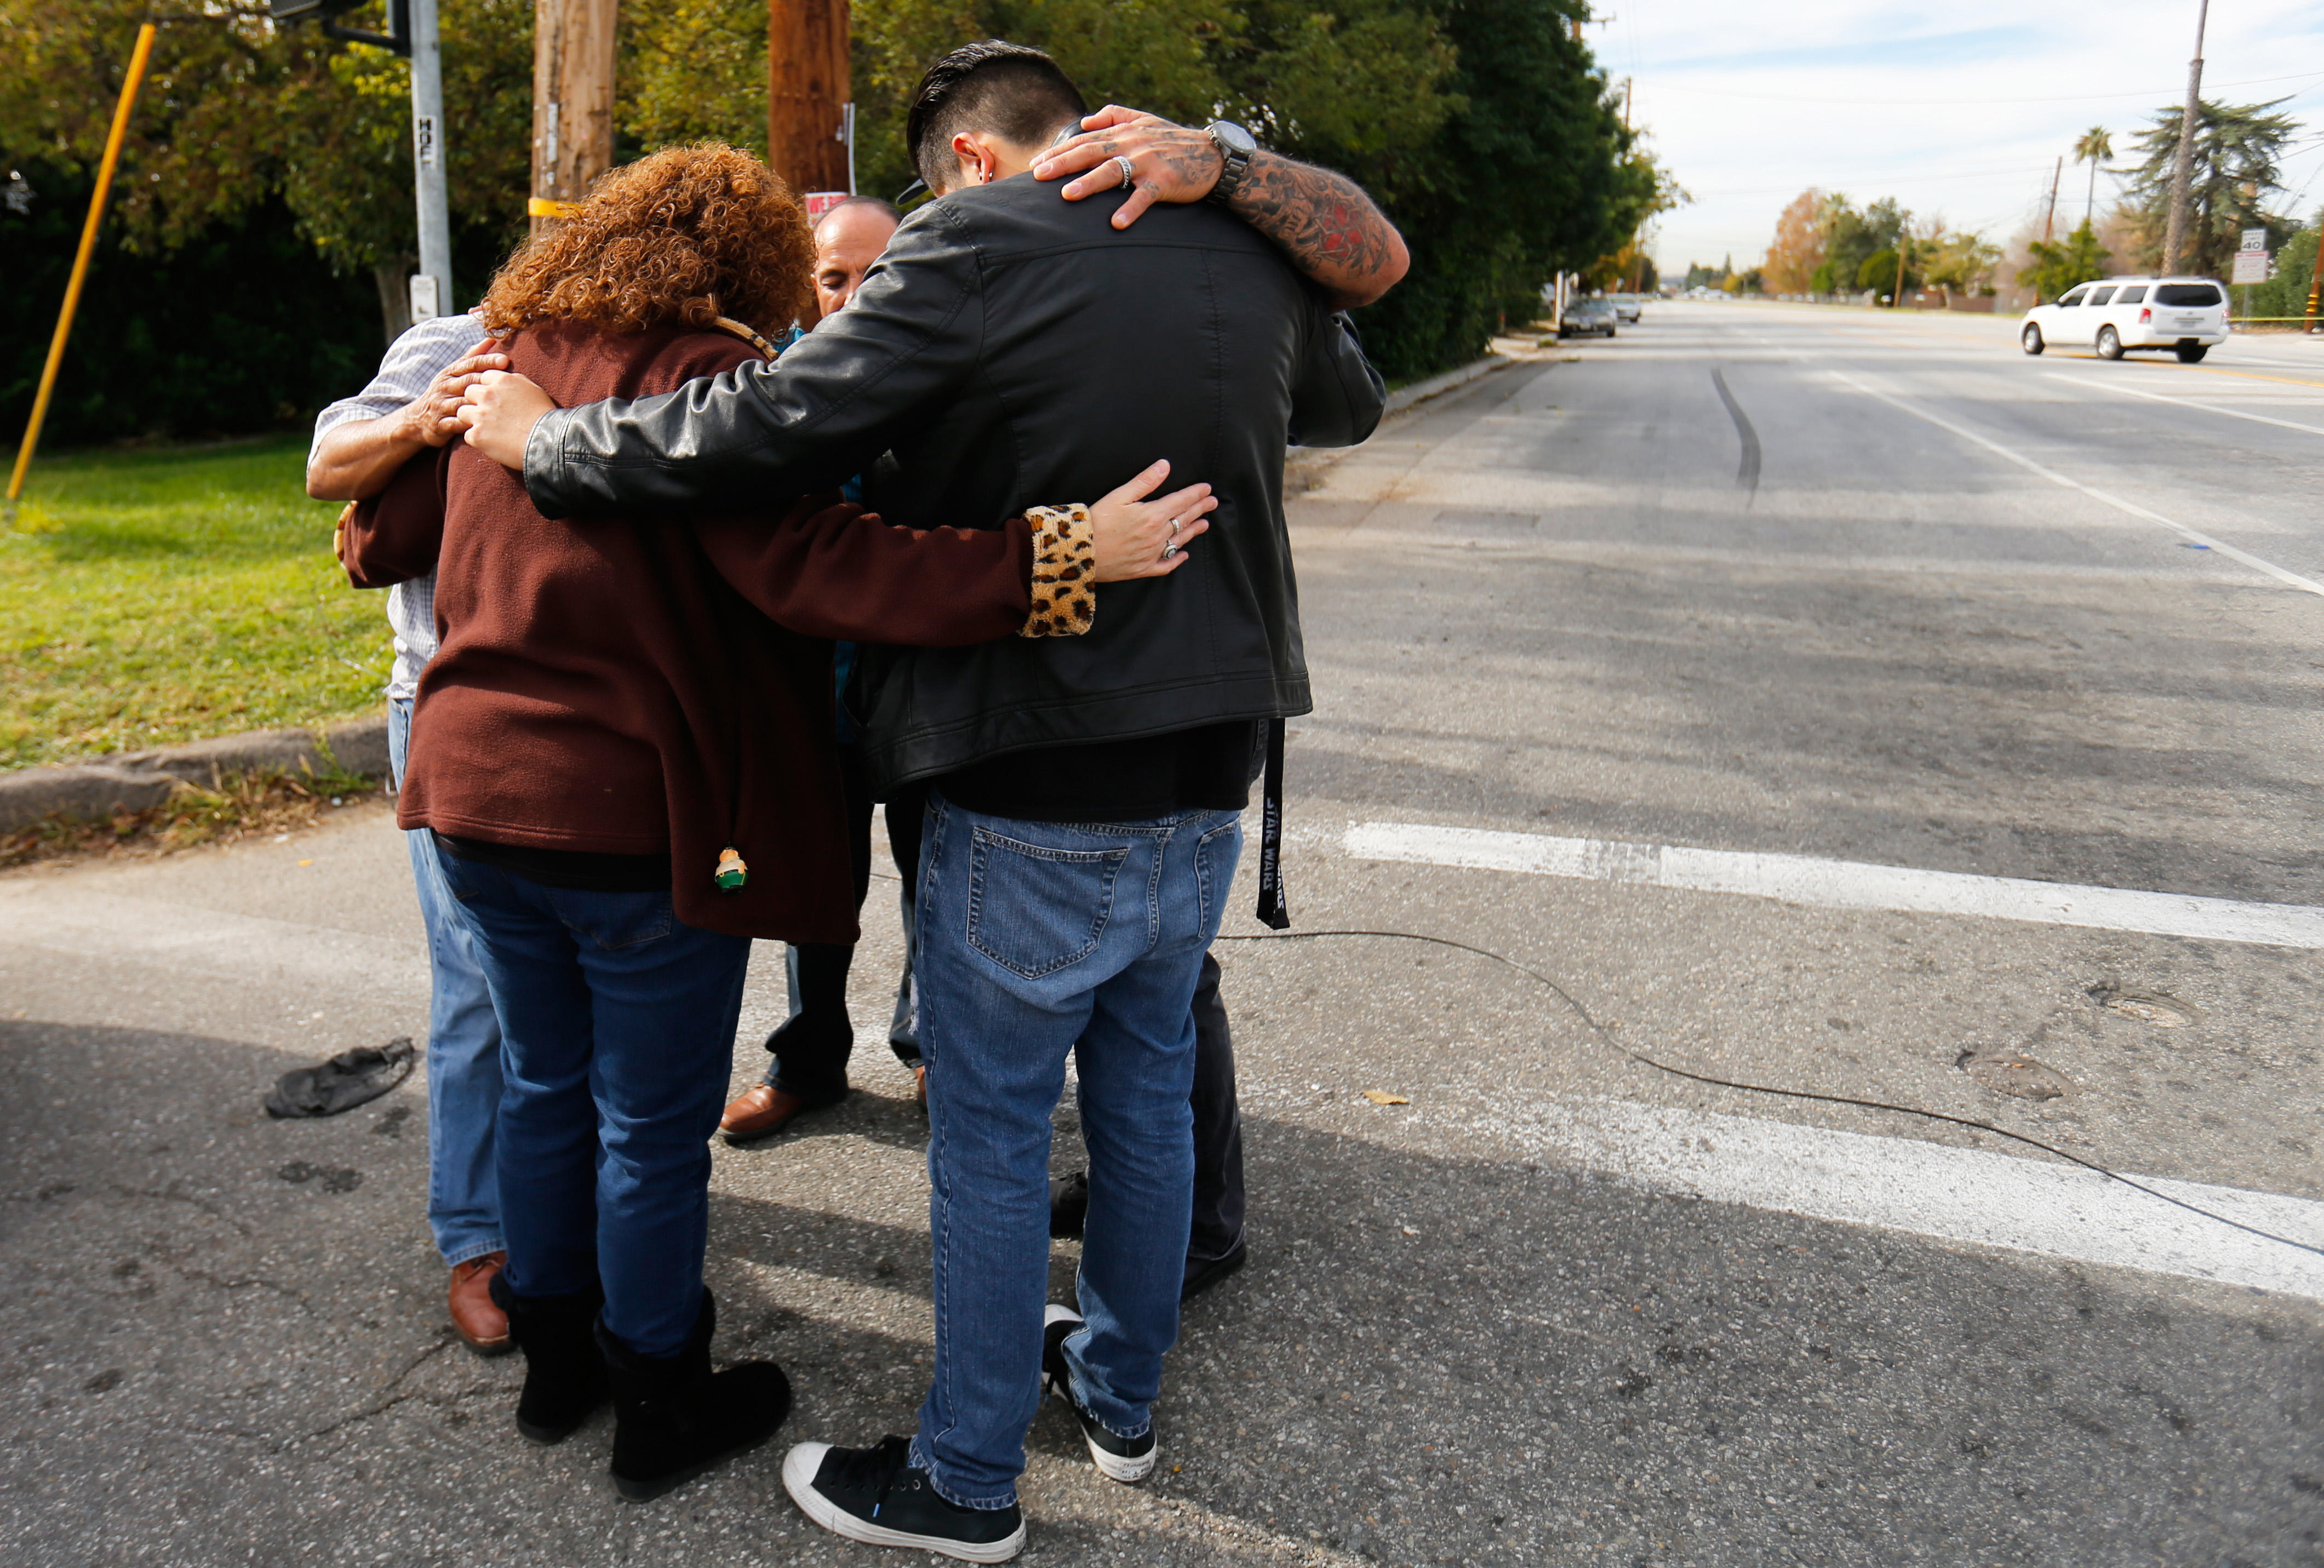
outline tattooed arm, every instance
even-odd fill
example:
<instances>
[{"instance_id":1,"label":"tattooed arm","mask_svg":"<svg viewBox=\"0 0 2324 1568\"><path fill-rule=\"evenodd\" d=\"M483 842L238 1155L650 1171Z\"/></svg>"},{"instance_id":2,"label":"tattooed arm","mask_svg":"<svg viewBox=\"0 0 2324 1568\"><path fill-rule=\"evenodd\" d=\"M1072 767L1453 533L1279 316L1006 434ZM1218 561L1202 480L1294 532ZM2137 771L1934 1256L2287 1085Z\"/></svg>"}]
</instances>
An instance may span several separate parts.
<instances>
[{"instance_id":1,"label":"tattooed arm","mask_svg":"<svg viewBox=\"0 0 2324 1568\"><path fill-rule=\"evenodd\" d=\"M1342 175L1261 150L1253 154L1241 182L1223 205L1285 250L1296 266L1321 287L1334 309L1372 304L1404 276L1410 262L1401 236L1360 188ZM1118 188L1121 179L1115 157L1130 159L1136 189L1111 219L1115 228L1126 228L1157 201L1189 203L1206 198L1222 172L1223 159L1206 130L1178 125L1153 115L1112 106L1082 121L1082 133L1044 153L1033 167L1037 179L1048 180L1079 174L1061 193L1071 200Z\"/></svg>"}]
</instances>

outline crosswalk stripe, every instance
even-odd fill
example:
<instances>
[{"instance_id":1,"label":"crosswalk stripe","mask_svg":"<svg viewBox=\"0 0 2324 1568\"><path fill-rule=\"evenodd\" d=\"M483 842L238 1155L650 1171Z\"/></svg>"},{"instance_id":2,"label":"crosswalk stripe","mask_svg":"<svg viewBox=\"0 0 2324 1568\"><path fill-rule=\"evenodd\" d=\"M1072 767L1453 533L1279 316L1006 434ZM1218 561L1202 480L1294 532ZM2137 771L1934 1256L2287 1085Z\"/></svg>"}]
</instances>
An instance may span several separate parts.
<instances>
[{"instance_id":1,"label":"crosswalk stripe","mask_svg":"<svg viewBox=\"0 0 2324 1568\"><path fill-rule=\"evenodd\" d=\"M1926 912L2304 948L2324 948L2324 907L2258 902L1888 866L1778 853L1742 853L1424 825L1366 821L1347 829L1342 846L1352 858L1492 870L1754 897L1816 907Z\"/></svg>"}]
</instances>

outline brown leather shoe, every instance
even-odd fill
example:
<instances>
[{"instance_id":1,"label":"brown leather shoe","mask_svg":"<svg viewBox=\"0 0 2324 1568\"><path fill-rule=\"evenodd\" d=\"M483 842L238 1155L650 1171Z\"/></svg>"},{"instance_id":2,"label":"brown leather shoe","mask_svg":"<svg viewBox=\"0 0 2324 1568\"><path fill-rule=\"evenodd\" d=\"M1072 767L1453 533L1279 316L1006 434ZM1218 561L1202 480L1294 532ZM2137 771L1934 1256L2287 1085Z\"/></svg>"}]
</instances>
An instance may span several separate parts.
<instances>
[{"instance_id":1,"label":"brown leather shoe","mask_svg":"<svg viewBox=\"0 0 2324 1568\"><path fill-rule=\"evenodd\" d=\"M723 1114L719 1130L730 1144L740 1144L769 1137L784 1130L801 1114L821 1109L835 1102L811 1102L767 1083L759 1084L731 1102Z\"/></svg>"},{"instance_id":2,"label":"brown leather shoe","mask_svg":"<svg viewBox=\"0 0 2324 1568\"><path fill-rule=\"evenodd\" d=\"M503 1354L514 1348L506 1315L490 1297L489 1285L506 1262L506 1252L495 1251L458 1263L451 1270L447 1298L450 1319L457 1335L477 1353L487 1356Z\"/></svg>"},{"instance_id":3,"label":"brown leather shoe","mask_svg":"<svg viewBox=\"0 0 2324 1568\"><path fill-rule=\"evenodd\" d=\"M915 1081L915 1096L917 1104L925 1112L927 1106L927 1067L924 1063L913 1065L912 1071Z\"/></svg>"}]
</instances>

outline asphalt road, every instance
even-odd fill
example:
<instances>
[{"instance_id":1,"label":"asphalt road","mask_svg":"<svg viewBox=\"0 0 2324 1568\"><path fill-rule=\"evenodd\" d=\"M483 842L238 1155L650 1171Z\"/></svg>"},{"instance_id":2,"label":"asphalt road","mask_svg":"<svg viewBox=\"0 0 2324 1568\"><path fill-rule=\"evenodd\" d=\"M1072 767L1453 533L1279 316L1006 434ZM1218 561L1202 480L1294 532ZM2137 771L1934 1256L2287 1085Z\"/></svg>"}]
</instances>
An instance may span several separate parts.
<instances>
[{"instance_id":1,"label":"asphalt road","mask_svg":"<svg viewBox=\"0 0 2324 1568\"><path fill-rule=\"evenodd\" d=\"M1097 1479L1054 1410L1035 1426L1028 1563L2288 1564L2324 1563L2324 1270L2315 1252L2253 1236L1985 1130L1894 1111L1716 1087L1640 1065L1625 1049L1712 1078L1914 1107L2024 1135L2277 1235L2324 1244L2318 945L2292 927L2323 900L2316 671L2324 659L2324 351L2294 340L2237 340L2200 366L2018 355L2006 322L1740 305L1657 308L1611 342L1558 346L1420 407L1327 469L1293 510L1317 714L1292 727L1289 875L1296 928L1434 935L1507 955L1566 992L1471 954L1380 936L1222 948L1241 1057L1254 1213L1250 1268L1189 1312L1160 1411L1163 1471L1142 1490ZM0 876L0 1554L22 1563L877 1563L801 1522L780 1493L774 1448L641 1509L612 1499L602 1422L544 1452L509 1426L516 1370L448 1342L425 1226L421 1085L327 1123L269 1123L258 1096L287 1065L425 1028L425 977L401 845L377 807L279 844ZM919 1123L873 1032L895 949L881 882L858 972L859 1094L795 1138L717 1155L711 1266L725 1352L778 1356L801 1392L789 1435L856 1443L909 1423L930 1342ZM747 1082L781 1001L778 953L757 960L735 1070Z\"/></svg>"}]
</instances>

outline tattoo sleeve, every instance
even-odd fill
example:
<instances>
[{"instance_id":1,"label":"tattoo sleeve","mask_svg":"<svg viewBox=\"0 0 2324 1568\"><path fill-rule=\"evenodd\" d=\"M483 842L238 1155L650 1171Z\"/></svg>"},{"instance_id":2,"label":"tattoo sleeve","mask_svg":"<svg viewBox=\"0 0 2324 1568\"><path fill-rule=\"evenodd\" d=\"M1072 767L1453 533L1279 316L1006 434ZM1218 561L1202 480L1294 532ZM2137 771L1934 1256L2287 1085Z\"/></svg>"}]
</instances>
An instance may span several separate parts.
<instances>
[{"instance_id":1,"label":"tattoo sleeve","mask_svg":"<svg viewBox=\"0 0 2324 1568\"><path fill-rule=\"evenodd\" d=\"M1401 278L1408 261L1400 235L1362 189L1342 175L1262 151L1255 153L1242 180L1225 205L1287 253L1296 266L1324 291L1335 309L1372 303Z\"/></svg>"}]
</instances>

